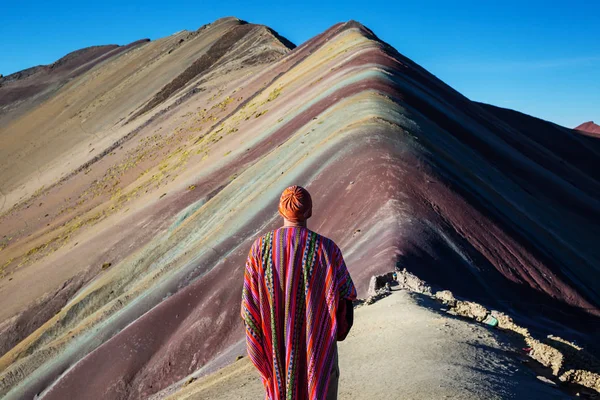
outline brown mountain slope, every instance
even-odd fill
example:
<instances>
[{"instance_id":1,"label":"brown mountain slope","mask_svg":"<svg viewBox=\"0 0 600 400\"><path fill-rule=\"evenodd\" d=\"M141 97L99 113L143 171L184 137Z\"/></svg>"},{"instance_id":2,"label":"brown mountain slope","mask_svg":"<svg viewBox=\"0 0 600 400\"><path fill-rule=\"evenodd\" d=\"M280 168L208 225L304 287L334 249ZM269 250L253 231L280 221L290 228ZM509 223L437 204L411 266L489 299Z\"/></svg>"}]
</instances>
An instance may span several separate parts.
<instances>
[{"instance_id":1,"label":"brown mountain slope","mask_svg":"<svg viewBox=\"0 0 600 400\"><path fill-rule=\"evenodd\" d=\"M600 126L596 124L592 121L588 121L588 122L581 124L575 128L574 129L578 131L584 132L588 134L591 134L591 136L598 137L600 134Z\"/></svg>"},{"instance_id":2,"label":"brown mountain slope","mask_svg":"<svg viewBox=\"0 0 600 400\"><path fill-rule=\"evenodd\" d=\"M0 78L0 126L6 125L9 120L25 113L53 95L59 89L70 80L82 74L102 62L148 42L147 39L137 41L125 46L110 45L89 47L68 54L50 65L43 65L34 67Z\"/></svg>"},{"instance_id":3,"label":"brown mountain slope","mask_svg":"<svg viewBox=\"0 0 600 400\"><path fill-rule=\"evenodd\" d=\"M0 190L5 196L1 210L5 211L17 202L23 199L48 182L53 182L97 155L129 132L131 127L122 128L123 122L157 92L210 50L213 43L230 30L239 26L243 22L232 18L217 21L194 32L182 32L131 50L122 56L111 58L100 67L71 82L47 101L4 126L0 126L0 137L3 143L0 153L2 164L0 171ZM278 54L277 46L286 49L283 45L276 44L272 50L264 49Z\"/></svg>"}]
</instances>

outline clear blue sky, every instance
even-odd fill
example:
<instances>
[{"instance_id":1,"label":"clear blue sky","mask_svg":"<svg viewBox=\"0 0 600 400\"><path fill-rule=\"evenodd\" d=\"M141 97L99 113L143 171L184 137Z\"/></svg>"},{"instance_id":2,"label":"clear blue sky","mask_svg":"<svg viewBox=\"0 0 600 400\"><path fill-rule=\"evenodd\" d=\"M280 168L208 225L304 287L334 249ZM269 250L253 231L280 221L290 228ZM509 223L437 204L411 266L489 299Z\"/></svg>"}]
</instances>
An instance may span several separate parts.
<instances>
[{"instance_id":1,"label":"clear blue sky","mask_svg":"<svg viewBox=\"0 0 600 400\"><path fill-rule=\"evenodd\" d=\"M372 29L378 36L471 99L517 110L570 127L589 120L600 122L600 0L559 2L551 1L412 1L349 0L337 3L324 1L285 1L269 2L221 0L213 2L183 0L179 1L127 1L103 0L98 2L31 0L4 2L0 14L0 73L6 75L31 66L50 63L71 51L87 46L101 44L124 44L145 37L156 39L183 29L193 30L220 17L233 15L250 22L266 24L298 45L337 22L355 19Z\"/></svg>"}]
</instances>

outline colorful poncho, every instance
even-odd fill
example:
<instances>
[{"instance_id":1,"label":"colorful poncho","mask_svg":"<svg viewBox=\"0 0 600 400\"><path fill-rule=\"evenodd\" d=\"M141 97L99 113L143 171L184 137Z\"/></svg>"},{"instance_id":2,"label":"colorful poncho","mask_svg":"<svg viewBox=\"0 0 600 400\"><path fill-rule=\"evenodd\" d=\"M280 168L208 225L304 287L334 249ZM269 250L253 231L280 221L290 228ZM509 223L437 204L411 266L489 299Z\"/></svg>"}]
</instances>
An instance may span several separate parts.
<instances>
[{"instance_id":1,"label":"colorful poncho","mask_svg":"<svg viewBox=\"0 0 600 400\"><path fill-rule=\"evenodd\" d=\"M245 324L248 355L260 374L266 390L266 398L272 400L288 399L301 400L307 399L322 400L326 396L330 373L336 349L337 322L336 313L339 298L356 299L356 291L345 264L340 250L333 241L304 228L298 227L285 227L270 233L256 240L250 251L246 265L241 314Z\"/></svg>"}]
</instances>

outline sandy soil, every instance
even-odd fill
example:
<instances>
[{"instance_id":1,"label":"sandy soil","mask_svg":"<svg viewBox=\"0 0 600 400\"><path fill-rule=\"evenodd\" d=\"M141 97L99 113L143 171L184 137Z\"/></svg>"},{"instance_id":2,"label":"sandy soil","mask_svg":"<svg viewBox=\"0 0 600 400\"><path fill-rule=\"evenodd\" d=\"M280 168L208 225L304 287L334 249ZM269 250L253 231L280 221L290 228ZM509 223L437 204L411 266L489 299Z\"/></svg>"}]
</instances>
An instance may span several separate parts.
<instances>
[{"instance_id":1,"label":"sandy soil","mask_svg":"<svg viewBox=\"0 0 600 400\"><path fill-rule=\"evenodd\" d=\"M357 309L354 327L346 341L339 344L341 374L339 392L339 398L343 400L382 399L400 398L405 399L563 399L571 397L552 384L545 382L522 362L523 358L505 335L481 325L454 318L440 312L438 304L425 297L403 291L395 291L392 295L374 304ZM261 399L264 395L262 385L251 363L245 358L217 372L186 385L169 399L212 399L216 400Z\"/></svg>"}]
</instances>

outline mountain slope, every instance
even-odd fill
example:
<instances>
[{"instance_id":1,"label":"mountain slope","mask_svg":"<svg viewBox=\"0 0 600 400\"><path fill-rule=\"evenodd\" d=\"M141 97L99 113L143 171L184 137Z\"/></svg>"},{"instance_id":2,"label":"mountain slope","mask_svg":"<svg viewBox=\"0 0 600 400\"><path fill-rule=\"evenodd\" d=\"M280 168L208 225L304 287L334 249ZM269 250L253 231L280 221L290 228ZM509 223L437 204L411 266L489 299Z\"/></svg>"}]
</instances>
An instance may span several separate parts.
<instances>
[{"instance_id":1,"label":"mountain slope","mask_svg":"<svg viewBox=\"0 0 600 400\"><path fill-rule=\"evenodd\" d=\"M10 398L29 397L51 387L47 398L67 398L82 390L103 398L144 398L172 385L213 360L231 361L243 336L239 308L244 259L254 237L281 224L275 208L282 189L294 182L308 187L315 204L310 227L339 243L361 296L365 294L370 276L401 266L458 295L512 313L519 321L542 333L552 332L592 345L599 312L600 252L593 240L600 236L599 209L598 143L566 129L518 113L472 102L378 39L371 31L354 21L336 25L290 52L290 45L264 26L247 26L237 19L224 19L198 31L186 46L177 34L134 50L141 60L158 60L143 69L132 67L120 58L91 70L28 115L27 121L46 121L48 132L73 129L81 122L98 137L91 152L87 141L64 147L74 154L64 161L61 148L48 155L55 163L48 174L39 177L46 187L2 214L4 276L0 283L3 348L6 353L0 360L0 392ZM83 96L102 77L115 83L115 89L75 102L85 117L45 120L43 108ZM7 198L18 198L20 182L30 182L23 176L1 181ZM13 125L27 132L28 125Z\"/></svg>"},{"instance_id":2,"label":"mountain slope","mask_svg":"<svg viewBox=\"0 0 600 400\"><path fill-rule=\"evenodd\" d=\"M86 72L98 64L102 62L148 42L149 39L137 41L125 46L110 45L89 47L68 54L50 65L43 65L34 67L0 78L0 121L6 123L7 116L15 117L38 105L44 100L50 97L67 82Z\"/></svg>"},{"instance_id":3,"label":"mountain slope","mask_svg":"<svg viewBox=\"0 0 600 400\"><path fill-rule=\"evenodd\" d=\"M588 121L588 122L582 124L573 129L584 132L593 136L596 137L600 134L600 126L599 126L592 121Z\"/></svg>"}]
</instances>

